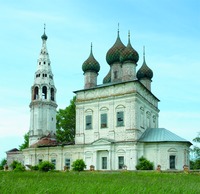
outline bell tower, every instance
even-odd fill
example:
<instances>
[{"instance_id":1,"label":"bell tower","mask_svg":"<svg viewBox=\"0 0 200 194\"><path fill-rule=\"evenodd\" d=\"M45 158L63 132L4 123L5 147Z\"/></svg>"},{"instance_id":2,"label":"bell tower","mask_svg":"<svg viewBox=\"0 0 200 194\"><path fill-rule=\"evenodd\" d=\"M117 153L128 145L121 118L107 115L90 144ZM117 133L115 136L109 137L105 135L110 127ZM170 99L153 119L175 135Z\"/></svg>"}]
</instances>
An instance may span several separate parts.
<instances>
[{"instance_id":1,"label":"bell tower","mask_svg":"<svg viewBox=\"0 0 200 194\"><path fill-rule=\"evenodd\" d=\"M31 102L29 106L30 106L30 119L29 142L29 146L37 142L40 138L44 136L48 136L52 138L55 137L56 129L56 110L57 106L56 101L56 89L54 84L53 75L51 68L51 64L48 53L46 44L48 36L45 33L45 25L44 27L44 33L41 37L42 41L42 46L37 63L37 68L35 73L33 86L31 88Z\"/></svg>"}]
</instances>

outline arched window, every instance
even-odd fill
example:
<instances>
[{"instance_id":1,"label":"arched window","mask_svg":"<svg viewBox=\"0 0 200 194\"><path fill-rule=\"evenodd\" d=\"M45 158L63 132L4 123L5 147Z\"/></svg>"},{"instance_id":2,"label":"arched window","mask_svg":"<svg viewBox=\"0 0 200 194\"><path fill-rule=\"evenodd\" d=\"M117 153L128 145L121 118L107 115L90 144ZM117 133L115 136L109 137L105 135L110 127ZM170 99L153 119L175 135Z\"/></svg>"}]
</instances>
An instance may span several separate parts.
<instances>
[{"instance_id":1,"label":"arched window","mask_svg":"<svg viewBox=\"0 0 200 194\"><path fill-rule=\"evenodd\" d=\"M43 86L42 91L42 99L47 99L47 87L45 86Z\"/></svg>"},{"instance_id":2,"label":"arched window","mask_svg":"<svg viewBox=\"0 0 200 194\"><path fill-rule=\"evenodd\" d=\"M92 121L93 117L92 119L93 111L91 109L87 109L85 112L85 129L87 130L91 130L92 128Z\"/></svg>"},{"instance_id":3,"label":"arched window","mask_svg":"<svg viewBox=\"0 0 200 194\"><path fill-rule=\"evenodd\" d=\"M35 100L39 98L38 93L39 90L37 86L34 88L34 94L33 99Z\"/></svg>"},{"instance_id":4,"label":"arched window","mask_svg":"<svg viewBox=\"0 0 200 194\"><path fill-rule=\"evenodd\" d=\"M124 117L125 107L122 105L118 105L116 108L116 125L117 127L121 127L125 125L125 121Z\"/></svg>"},{"instance_id":5,"label":"arched window","mask_svg":"<svg viewBox=\"0 0 200 194\"><path fill-rule=\"evenodd\" d=\"M55 100L54 95L54 88L51 88L51 100L54 101Z\"/></svg>"}]
</instances>

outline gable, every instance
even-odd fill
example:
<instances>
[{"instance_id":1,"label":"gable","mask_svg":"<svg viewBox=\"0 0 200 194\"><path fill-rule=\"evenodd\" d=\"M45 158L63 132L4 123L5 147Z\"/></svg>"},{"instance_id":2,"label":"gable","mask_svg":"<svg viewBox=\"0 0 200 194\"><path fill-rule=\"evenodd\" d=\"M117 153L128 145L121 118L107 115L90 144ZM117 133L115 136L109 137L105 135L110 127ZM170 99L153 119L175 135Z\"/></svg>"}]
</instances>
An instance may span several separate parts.
<instances>
[{"instance_id":1,"label":"gable","mask_svg":"<svg viewBox=\"0 0 200 194\"><path fill-rule=\"evenodd\" d=\"M102 139L99 139L93 142L92 145L107 145L112 143L113 142L115 141L113 140L108 139L104 138L100 138Z\"/></svg>"}]
</instances>

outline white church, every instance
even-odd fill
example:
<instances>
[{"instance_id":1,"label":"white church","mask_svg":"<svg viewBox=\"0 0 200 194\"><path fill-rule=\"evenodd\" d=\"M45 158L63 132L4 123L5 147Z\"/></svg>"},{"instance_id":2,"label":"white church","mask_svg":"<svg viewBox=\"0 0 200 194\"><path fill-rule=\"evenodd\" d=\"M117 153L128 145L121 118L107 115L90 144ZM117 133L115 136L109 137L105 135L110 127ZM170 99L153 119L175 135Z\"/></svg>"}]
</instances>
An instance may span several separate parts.
<instances>
[{"instance_id":1,"label":"white church","mask_svg":"<svg viewBox=\"0 0 200 194\"><path fill-rule=\"evenodd\" d=\"M184 165L189 165L189 150L191 143L164 128L159 128L158 124L159 120L158 98L151 91L151 84L153 76L153 72L147 65L145 59L145 51L143 54L143 65L136 71L137 64L139 56L136 50L132 47L129 34L127 47L120 41L119 30L115 44L108 51L106 55L106 60L110 67L110 70L103 80L103 84L97 85L97 79L100 66L94 57L92 51L92 44L90 54L87 60L83 63L82 68L84 75L84 88L74 92L76 95L76 123L75 144L67 145L61 145L57 143L55 139L56 127L56 95L57 91L54 82L54 77L51 68L51 64L46 44L48 38L44 31L42 37L42 48L38 58L37 67L34 77L34 82L31 88L30 118L29 143L29 148L20 151L16 148L7 152L7 156L8 166L13 160L17 160L26 165L36 165L43 161L49 161L55 164L56 170L62 170L66 167L71 168L72 163L77 159L84 159L88 170L92 164L96 170L118 170L125 167L129 170L135 170L138 163L138 159L143 156L154 163L154 170L157 165L161 165L161 170L168 170L173 169L182 170Z\"/></svg>"}]
</instances>

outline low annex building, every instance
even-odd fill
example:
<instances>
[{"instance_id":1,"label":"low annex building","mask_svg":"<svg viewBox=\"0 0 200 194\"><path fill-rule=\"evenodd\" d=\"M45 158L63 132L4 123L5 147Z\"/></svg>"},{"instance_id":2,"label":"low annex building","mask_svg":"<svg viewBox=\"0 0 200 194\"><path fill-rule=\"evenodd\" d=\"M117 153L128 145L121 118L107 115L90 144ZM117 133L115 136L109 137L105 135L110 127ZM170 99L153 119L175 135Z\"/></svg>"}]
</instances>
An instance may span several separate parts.
<instances>
[{"instance_id":1,"label":"low annex building","mask_svg":"<svg viewBox=\"0 0 200 194\"><path fill-rule=\"evenodd\" d=\"M151 91L151 84L153 76L153 72L147 65L145 58L145 50L143 54L143 63L137 72L136 68L139 57L138 53L131 45L129 32L127 47L123 44L120 38L118 29L116 42L108 51L106 55L106 60L110 67L110 70L103 80L102 84L98 85L97 81L100 65L93 55L92 46L90 54L87 60L83 63L82 68L84 75L84 88L75 92L76 96L76 125L75 144L64 145L60 145L55 141L56 125L56 95L57 91L53 81L54 77L51 68L51 64L46 44L47 36L44 31L42 37L42 48L40 53L34 78L34 83L31 89L30 118L30 131L29 148L22 150L24 151L12 150L7 152L7 156L8 164L17 159L25 165L36 165L42 161L47 160L55 164L57 170L62 170L66 167L70 168L73 161L77 159L84 159L88 170L92 164L96 170L116 170L124 168L125 165L128 170L134 170L139 158L143 156L154 163L154 169L157 165L161 165L161 170L175 169L182 170L184 165L189 165L189 152L190 142L163 128L158 128L159 116L158 104L159 100Z\"/></svg>"}]
</instances>

